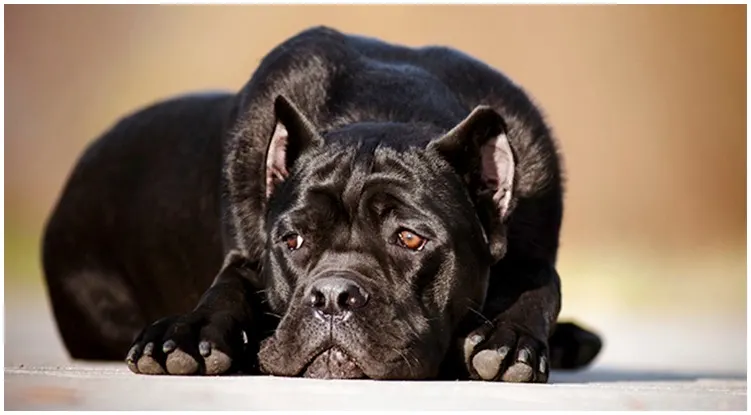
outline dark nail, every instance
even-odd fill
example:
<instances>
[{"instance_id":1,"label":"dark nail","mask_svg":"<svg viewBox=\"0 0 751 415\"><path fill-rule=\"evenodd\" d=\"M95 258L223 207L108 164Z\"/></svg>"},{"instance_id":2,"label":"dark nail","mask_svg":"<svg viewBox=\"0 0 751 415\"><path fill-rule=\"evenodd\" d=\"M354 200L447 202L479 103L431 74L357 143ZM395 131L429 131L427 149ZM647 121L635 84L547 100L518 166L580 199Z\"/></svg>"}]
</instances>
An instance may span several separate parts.
<instances>
[{"instance_id":1,"label":"dark nail","mask_svg":"<svg viewBox=\"0 0 751 415\"><path fill-rule=\"evenodd\" d=\"M540 359L539 368L539 372L544 374L547 370L547 358L544 356L543 355Z\"/></svg>"},{"instance_id":2,"label":"dark nail","mask_svg":"<svg viewBox=\"0 0 751 415\"><path fill-rule=\"evenodd\" d=\"M143 351L143 355L147 356L151 356L153 352L154 346L153 342L150 342L146 344Z\"/></svg>"},{"instance_id":3,"label":"dark nail","mask_svg":"<svg viewBox=\"0 0 751 415\"><path fill-rule=\"evenodd\" d=\"M530 353L525 349L521 349L523 350L520 350L517 357L517 361L521 362L526 363L528 364L531 358Z\"/></svg>"},{"instance_id":4,"label":"dark nail","mask_svg":"<svg viewBox=\"0 0 751 415\"><path fill-rule=\"evenodd\" d=\"M129 351L126 358L126 362L131 363L133 363L136 359L136 355L139 353L140 349L139 345L134 345Z\"/></svg>"},{"instance_id":5,"label":"dark nail","mask_svg":"<svg viewBox=\"0 0 751 415\"><path fill-rule=\"evenodd\" d=\"M169 341L164 342L163 347L163 349L162 349L165 354L169 353L175 349L176 347L176 342L172 340L167 340Z\"/></svg>"},{"instance_id":6,"label":"dark nail","mask_svg":"<svg viewBox=\"0 0 751 415\"><path fill-rule=\"evenodd\" d=\"M211 346L210 342L203 340L199 345L199 352L202 356L206 357L210 355L211 353Z\"/></svg>"},{"instance_id":7,"label":"dark nail","mask_svg":"<svg viewBox=\"0 0 751 415\"><path fill-rule=\"evenodd\" d=\"M501 346L497 351L497 352L500 356L502 360L505 359L506 356L510 350L511 349L507 346Z\"/></svg>"},{"instance_id":8,"label":"dark nail","mask_svg":"<svg viewBox=\"0 0 751 415\"><path fill-rule=\"evenodd\" d=\"M483 336L479 334L475 334L470 337L469 340L473 345L477 345L478 344L484 340L484 338Z\"/></svg>"}]
</instances>

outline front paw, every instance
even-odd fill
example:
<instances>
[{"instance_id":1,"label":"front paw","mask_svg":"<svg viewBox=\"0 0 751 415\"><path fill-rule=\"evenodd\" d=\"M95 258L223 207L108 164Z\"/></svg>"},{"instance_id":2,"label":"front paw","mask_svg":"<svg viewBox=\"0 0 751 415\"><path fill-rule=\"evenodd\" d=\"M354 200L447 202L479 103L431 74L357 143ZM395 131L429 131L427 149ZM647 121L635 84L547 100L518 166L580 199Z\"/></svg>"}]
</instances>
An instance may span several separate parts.
<instances>
[{"instance_id":1,"label":"front paw","mask_svg":"<svg viewBox=\"0 0 751 415\"><path fill-rule=\"evenodd\" d=\"M193 312L182 316L164 318L145 328L136 339L126 357L126 361L131 371L141 374L200 375L218 375L229 371L242 355L245 343L242 328L233 317L225 313L209 313Z\"/></svg>"},{"instance_id":2,"label":"front paw","mask_svg":"<svg viewBox=\"0 0 751 415\"><path fill-rule=\"evenodd\" d=\"M543 383L547 382L549 371L549 366L547 342L534 335L522 325L505 322L487 323L470 333L463 341L464 361L472 379L492 380L510 382L532 382Z\"/></svg>"}]
</instances>

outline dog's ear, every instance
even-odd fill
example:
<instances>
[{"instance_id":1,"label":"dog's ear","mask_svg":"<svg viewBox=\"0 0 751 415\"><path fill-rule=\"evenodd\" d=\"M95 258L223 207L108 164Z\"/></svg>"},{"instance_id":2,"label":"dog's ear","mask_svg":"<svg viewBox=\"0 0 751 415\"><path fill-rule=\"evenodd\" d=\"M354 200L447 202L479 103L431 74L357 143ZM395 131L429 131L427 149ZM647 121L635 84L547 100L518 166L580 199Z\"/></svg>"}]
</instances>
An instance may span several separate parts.
<instances>
[{"instance_id":1,"label":"dog's ear","mask_svg":"<svg viewBox=\"0 0 751 415\"><path fill-rule=\"evenodd\" d=\"M323 140L313 125L290 100L281 95L276 98L274 105L276 124L268 145L266 153L265 171L266 197L270 197L275 187L286 179L295 160L307 149L322 146Z\"/></svg>"},{"instance_id":2,"label":"dog's ear","mask_svg":"<svg viewBox=\"0 0 751 415\"><path fill-rule=\"evenodd\" d=\"M502 116L489 106L482 105L477 107L461 122L443 136L431 142L428 148L436 151L453 166L459 175L463 177L478 205L478 210L485 209L487 204L491 204L489 217L484 217L483 212L478 212L487 230L491 254L495 258L501 258L505 250L505 233L501 226L506 220L511 210L515 175L515 158L506 133L507 128Z\"/></svg>"},{"instance_id":3,"label":"dog's ear","mask_svg":"<svg viewBox=\"0 0 751 415\"><path fill-rule=\"evenodd\" d=\"M502 117L489 106L478 106L462 121L445 135L431 143L430 147L439 152L458 172L470 182L474 179L479 178L482 189L475 189L490 191L501 220L505 220L509 212L513 189L515 170L515 162L513 153L506 134L506 125Z\"/></svg>"}]
</instances>

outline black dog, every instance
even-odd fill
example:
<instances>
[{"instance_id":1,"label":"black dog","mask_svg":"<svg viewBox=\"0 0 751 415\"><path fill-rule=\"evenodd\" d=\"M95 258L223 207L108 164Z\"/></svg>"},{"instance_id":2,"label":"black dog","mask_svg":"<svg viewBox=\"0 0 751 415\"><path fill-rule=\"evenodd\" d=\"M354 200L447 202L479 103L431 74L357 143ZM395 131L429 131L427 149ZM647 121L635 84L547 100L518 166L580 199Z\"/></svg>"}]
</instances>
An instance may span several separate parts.
<instances>
[{"instance_id":1,"label":"black dog","mask_svg":"<svg viewBox=\"0 0 751 415\"><path fill-rule=\"evenodd\" d=\"M88 148L78 163L47 226L43 247L44 269L60 333L72 357L83 359L124 359L133 372L148 374L217 374L233 371L291 376L391 379L463 378L545 383L550 367L573 368L588 364L600 350L599 337L570 323L556 323L560 307L560 282L555 267L562 213L562 188L559 161L550 131L526 94L500 73L473 58L446 47L406 48L319 27L300 33L272 50L239 94L188 96L153 105L124 119Z\"/></svg>"}]
</instances>

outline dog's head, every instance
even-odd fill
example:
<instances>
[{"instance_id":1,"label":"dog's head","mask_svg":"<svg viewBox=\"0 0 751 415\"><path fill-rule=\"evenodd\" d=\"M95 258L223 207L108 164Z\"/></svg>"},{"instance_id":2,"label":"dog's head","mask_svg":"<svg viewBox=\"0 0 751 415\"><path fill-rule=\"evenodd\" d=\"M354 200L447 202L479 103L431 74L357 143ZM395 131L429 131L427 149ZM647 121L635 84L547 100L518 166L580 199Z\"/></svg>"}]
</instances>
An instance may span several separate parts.
<instances>
[{"instance_id":1,"label":"dog's head","mask_svg":"<svg viewBox=\"0 0 751 415\"><path fill-rule=\"evenodd\" d=\"M266 243L261 269L270 310L282 317L275 334L263 342L259 356L262 371L276 375L344 378L365 377L380 379L422 379L436 376L457 326L473 310L482 308L490 266L503 256L506 244L504 222L513 205L514 160L501 116L488 107L479 107L448 132L423 124L358 123L320 133L289 100L279 96L275 103L276 125L266 151L266 208L263 225Z\"/></svg>"}]
</instances>

